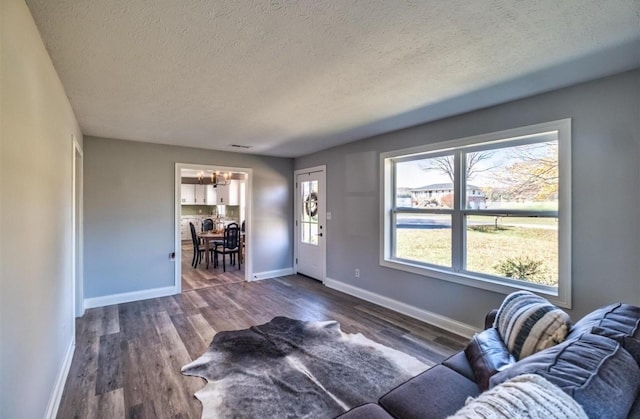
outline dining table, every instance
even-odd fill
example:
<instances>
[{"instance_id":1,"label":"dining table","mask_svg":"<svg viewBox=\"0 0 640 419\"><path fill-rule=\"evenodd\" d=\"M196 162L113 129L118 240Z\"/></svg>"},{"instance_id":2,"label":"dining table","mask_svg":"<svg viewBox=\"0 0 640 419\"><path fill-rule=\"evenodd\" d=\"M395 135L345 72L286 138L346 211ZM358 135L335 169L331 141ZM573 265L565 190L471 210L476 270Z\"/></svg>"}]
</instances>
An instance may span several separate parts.
<instances>
[{"instance_id":1,"label":"dining table","mask_svg":"<svg viewBox=\"0 0 640 419\"><path fill-rule=\"evenodd\" d=\"M210 268L209 267L210 259L210 242L218 240L224 240L224 231L218 231L210 230L208 231L204 231L197 234L198 238L203 239L205 246L205 253L206 269Z\"/></svg>"}]
</instances>

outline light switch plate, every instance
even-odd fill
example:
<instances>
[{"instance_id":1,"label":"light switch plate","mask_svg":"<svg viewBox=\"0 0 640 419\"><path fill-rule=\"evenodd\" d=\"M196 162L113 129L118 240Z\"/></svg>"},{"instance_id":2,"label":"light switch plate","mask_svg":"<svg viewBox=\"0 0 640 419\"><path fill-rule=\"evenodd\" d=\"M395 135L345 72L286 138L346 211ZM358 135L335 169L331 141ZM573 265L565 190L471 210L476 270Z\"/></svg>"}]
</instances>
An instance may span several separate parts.
<instances>
[{"instance_id":1,"label":"light switch plate","mask_svg":"<svg viewBox=\"0 0 640 419\"><path fill-rule=\"evenodd\" d=\"M326 218L327 220L331 220L331 212L326 212Z\"/></svg>"}]
</instances>

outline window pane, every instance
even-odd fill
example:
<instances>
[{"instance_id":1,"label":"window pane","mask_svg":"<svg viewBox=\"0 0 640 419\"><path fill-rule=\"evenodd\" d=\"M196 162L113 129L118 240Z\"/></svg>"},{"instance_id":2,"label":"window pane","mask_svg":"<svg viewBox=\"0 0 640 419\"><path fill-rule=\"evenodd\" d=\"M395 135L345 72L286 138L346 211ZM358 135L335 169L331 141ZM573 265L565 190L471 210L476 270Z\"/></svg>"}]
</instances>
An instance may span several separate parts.
<instances>
[{"instance_id":1,"label":"window pane","mask_svg":"<svg viewBox=\"0 0 640 419\"><path fill-rule=\"evenodd\" d=\"M301 198L300 202L301 220L301 242L304 243L317 245L318 241L317 232L318 234L318 216L317 212L318 204L318 180L300 182L300 193Z\"/></svg>"},{"instance_id":2,"label":"window pane","mask_svg":"<svg viewBox=\"0 0 640 419\"><path fill-rule=\"evenodd\" d=\"M496 209L558 211L558 141L553 141L508 147L491 150L465 153L466 159L466 209Z\"/></svg>"},{"instance_id":3,"label":"window pane","mask_svg":"<svg viewBox=\"0 0 640 419\"><path fill-rule=\"evenodd\" d=\"M318 243L318 224L314 223L306 223L302 222L301 225L301 234L302 232L301 242L306 244L317 245Z\"/></svg>"},{"instance_id":4,"label":"window pane","mask_svg":"<svg viewBox=\"0 0 640 419\"><path fill-rule=\"evenodd\" d=\"M433 208L453 208L454 189L452 180L453 174L453 155L427 158L416 160L396 163L396 207Z\"/></svg>"},{"instance_id":5,"label":"window pane","mask_svg":"<svg viewBox=\"0 0 640 419\"><path fill-rule=\"evenodd\" d=\"M317 222L318 188L318 183L315 179L314 181L308 181L300 182L301 204L301 208L300 208L303 221L312 221Z\"/></svg>"},{"instance_id":6,"label":"window pane","mask_svg":"<svg viewBox=\"0 0 640 419\"><path fill-rule=\"evenodd\" d=\"M398 258L444 266L451 267L451 216L436 214L398 214L396 220L396 231L395 256Z\"/></svg>"},{"instance_id":7,"label":"window pane","mask_svg":"<svg viewBox=\"0 0 640 419\"><path fill-rule=\"evenodd\" d=\"M318 224L314 223L309 224L310 230L310 244L318 245Z\"/></svg>"},{"instance_id":8,"label":"window pane","mask_svg":"<svg viewBox=\"0 0 640 419\"><path fill-rule=\"evenodd\" d=\"M302 221L300 230L301 232L301 242L304 243L309 243L310 239L310 237L309 224Z\"/></svg>"},{"instance_id":9,"label":"window pane","mask_svg":"<svg viewBox=\"0 0 640 419\"><path fill-rule=\"evenodd\" d=\"M300 182L300 205L299 209L301 216L301 220L304 222L309 221L309 217L310 218L305 209L306 199L309 195L309 182Z\"/></svg>"},{"instance_id":10,"label":"window pane","mask_svg":"<svg viewBox=\"0 0 640 419\"><path fill-rule=\"evenodd\" d=\"M466 270L486 274L523 280L529 282L557 287L558 281L558 223L557 218L511 217L475 216L466 216Z\"/></svg>"}]
</instances>

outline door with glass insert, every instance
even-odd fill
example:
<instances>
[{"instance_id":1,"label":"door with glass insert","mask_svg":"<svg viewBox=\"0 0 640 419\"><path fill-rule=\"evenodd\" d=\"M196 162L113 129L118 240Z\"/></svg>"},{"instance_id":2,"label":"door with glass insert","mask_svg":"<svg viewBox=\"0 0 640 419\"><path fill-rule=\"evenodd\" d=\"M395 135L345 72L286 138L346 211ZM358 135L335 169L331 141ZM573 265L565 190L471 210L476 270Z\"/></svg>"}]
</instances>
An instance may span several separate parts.
<instances>
[{"instance_id":1,"label":"door with glass insert","mask_svg":"<svg viewBox=\"0 0 640 419\"><path fill-rule=\"evenodd\" d=\"M324 277L325 249L325 234L324 227L325 219L324 188L324 170L319 172L303 173L296 175L296 236L297 244L296 267L297 272L322 281Z\"/></svg>"}]
</instances>

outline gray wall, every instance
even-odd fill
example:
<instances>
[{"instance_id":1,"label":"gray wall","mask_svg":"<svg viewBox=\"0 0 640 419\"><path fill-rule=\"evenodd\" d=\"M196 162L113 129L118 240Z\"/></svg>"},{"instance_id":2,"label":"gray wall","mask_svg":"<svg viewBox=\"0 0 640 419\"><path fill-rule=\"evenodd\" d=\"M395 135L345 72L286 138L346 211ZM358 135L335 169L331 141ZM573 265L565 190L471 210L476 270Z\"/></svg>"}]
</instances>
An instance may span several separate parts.
<instances>
[{"instance_id":1,"label":"gray wall","mask_svg":"<svg viewBox=\"0 0 640 419\"><path fill-rule=\"evenodd\" d=\"M0 418L43 418L58 379L61 375L66 353L73 341L73 310L71 268L72 204L72 133L82 144L82 135L64 91L44 46L29 10L23 0L5 0L0 3L0 71L2 75L0 89L0 363Z\"/></svg>"},{"instance_id":2,"label":"gray wall","mask_svg":"<svg viewBox=\"0 0 640 419\"><path fill-rule=\"evenodd\" d=\"M379 266L379 156L381 152L480 134L565 118L572 118L572 247L573 309L568 312L576 319L596 307L618 301L640 304L640 231L638 218L640 213L640 69L629 72L415 127L378 136L295 159L295 169L327 164L327 211L332 211L332 219L327 222L327 277L481 328L484 312L500 304L504 295ZM357 280L353 274L356 267L361 269L361 277Z\"/></svg>"},{"instance_id":3,"label":"gray wall","mask_svg":"<svg viewBox=\"0 0 640 419\"><path fill-rule=\"evenodd\" d=\"M252 256L254 273L292 268L293 241L292 159L269 157L92 137L86 136L84 148L84 189L85 297L90 298L170 286L174 285L174 264L167 256L175 248L174 227L174 174L176 162L251 168L253 172L253 201Z\"/></svg>"}]
</instances>

